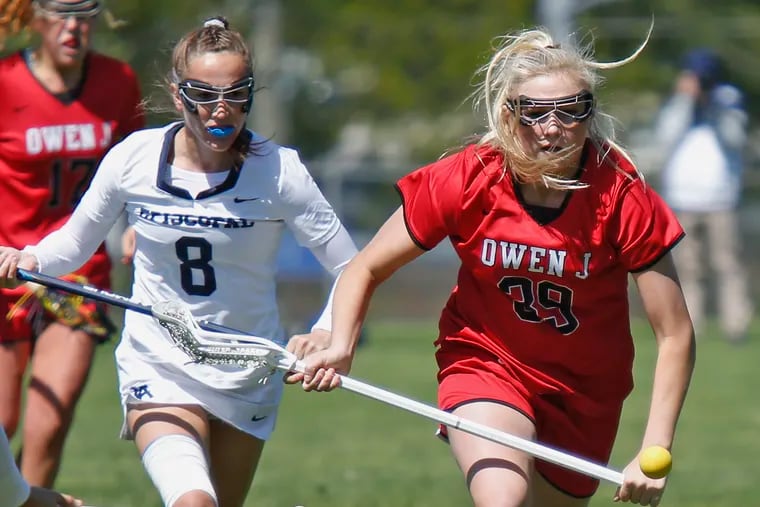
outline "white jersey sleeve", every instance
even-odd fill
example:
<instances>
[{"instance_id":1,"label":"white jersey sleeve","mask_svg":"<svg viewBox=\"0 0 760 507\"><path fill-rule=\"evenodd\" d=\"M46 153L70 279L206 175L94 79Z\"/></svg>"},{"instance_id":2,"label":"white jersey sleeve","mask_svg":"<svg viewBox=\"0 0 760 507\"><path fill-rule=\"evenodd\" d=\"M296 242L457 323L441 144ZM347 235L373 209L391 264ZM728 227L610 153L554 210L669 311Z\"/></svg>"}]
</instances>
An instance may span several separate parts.
<instances>
[{"instance_id":1,"label":"white jersey sleeve","mask_svg":"<svg viewBox=\"0 0 760 507\"><path fill-rule=\"evenodd\" d=\"M331 331L332 325L332 308L335 289L339 275L350 261L357 254L357 249L353 241L345 228L341 225L337 233L329 240L323 244L311 249L312 252L326 270L335 277L333 284L329 293L327 301L323 310L316 322L312 326L312 331L316 329L322 329Z\"/></svg>"},{"instance_id":2,"label":"white jersey sleeve","mask_svg":"<svg viewBox=\"0 0 760 507\"><path fill-rule=\"evenodd\" d=\"M284 220L300 245L310 249L320 263L331 276L336 277L357 252L356 246L331 205L324 196L311 175L300 159L296 151L280 147L281 169L279 191L283 208Z\"/></svg>"},{"instance_id":3,"label":"white jersey sleeve","mask_svg":"<svg viewBox=\"0 0 760 507\"><path fill-rule=\"evenodd\" d=\"M124 157L128 156L129 144L126 140L114 148L104 157L90 185L69 220L59 229L51 233L34 246L27 246L24 250L35 255L38 261L40 271L55 276L67 274L79 268L93 255L123 211L125 203L120 190L121 169L124 165Z\"/></svg>"},{"instance_id":4,"label":"white jersey sleeve","mask_svg":"<svg viewBox=\"0 0 760 507\"><path fill-rule=\"evenodd\" d=\"M18 506L24 503L28 498L30 494L30 487L21 475L15 463L11 449L6 435L4 429L0 426L0 496L3 500L2 505Z\"/></svg>"},{"instance_id":5,"label":"white jersey sleeve","mask_svg":"<svg viewBox=\"0 0 760 507\"><path fill-rule=\"evenodd\" d=\"M301 161L296 151L285 148L280 148L281 167L280 194L282 201L284 219L299 244L307 248L312 248L326 242L336 234L341 227L341 223L332 207L325 198L312 177Z\"/></svg>"},{"instance_id":6,"label":"white jersey sleeve","mask_svg":"<svg viewBox=\"0 0 760 507\"><path fill-rule=\"evenodd\" d=\"M310 249L320 263L332 277L337 277L343 270L348 263L357 253L357 249L347 230L341 225L336 233L326 242Z\"/></svg>"},{"instance_id":7,"label":"white jersey sleeve","mask_svg":"<svg viewBox=\"0 0 760 507\"><path fill-rule=\"evenodd\" d=\"M320 263L333 277L337 277L357 252L356 246L343 226L333 208L323 195L305 166L301 162L296 152L288 149L281 149L282 165L282 175L280 193L286 207L285 220L299 244L310 249ZM336 278L323 311L311 329L320 329L331 330L332 302Z\"/></svg>"}]
</instances>

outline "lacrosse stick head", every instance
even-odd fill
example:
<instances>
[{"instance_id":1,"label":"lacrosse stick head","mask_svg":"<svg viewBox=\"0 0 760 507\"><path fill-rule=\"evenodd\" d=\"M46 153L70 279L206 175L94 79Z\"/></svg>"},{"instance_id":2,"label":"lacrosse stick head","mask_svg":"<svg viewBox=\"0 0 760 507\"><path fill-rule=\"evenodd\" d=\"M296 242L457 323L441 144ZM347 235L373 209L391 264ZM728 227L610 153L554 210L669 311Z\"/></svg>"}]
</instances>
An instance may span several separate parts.
<instances>
[{"instance_id":1,"label":"lacrosse stick head","mask_svg":"<svg viewBox=\"0 0 760 507\"><path fill-rule=\"evenodd\" d=\"M198 351L197 348L199 344L197 337L199 328L187 306L177 301L168 300L156 303L151 306L151 311L153 316L161 326L165 328L175 344L189 356L193 361L197 360Z\"/></svg>"},{"instance_id":2,"label":"lacrosse stick head","mask_svg":"<svg viewBox=\"0 0 760 507\"><path fill-rule=\"evenodd\" d=\"M264 380L272 375L277 368L285 369L289 365L296 362L295 357L280 346L268 340L241 334L233 334L208 331L201 328L186 305L177 301L169 300L153 304L151 308L153 316L167 331L175 345L185 352L193 362L208 365L230 365L242 368L253 368Z\"/></svg>"}]
</instances>

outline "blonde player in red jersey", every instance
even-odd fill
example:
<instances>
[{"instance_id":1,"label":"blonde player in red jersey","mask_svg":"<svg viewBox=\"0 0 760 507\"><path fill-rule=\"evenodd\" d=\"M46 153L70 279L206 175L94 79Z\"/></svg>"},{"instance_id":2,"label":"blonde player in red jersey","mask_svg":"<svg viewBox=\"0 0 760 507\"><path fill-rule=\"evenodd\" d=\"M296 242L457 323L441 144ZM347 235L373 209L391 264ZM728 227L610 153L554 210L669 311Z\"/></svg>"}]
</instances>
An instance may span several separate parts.
<instances>
[{"instance_id":1,"label":"blonde player in red jersey","mask_svg":"<svg viewBox=\"0 0 760 507\"><path fill-rule=\"evenodd\" d=\"M633 341L630 328L627 283L632 274L656 338L658 352L649 416L640 449L655 445L670 448L695 361L693 330L670 253L684 232L671 211L645 182L623 149L615 143L610 123L595 100L599 69L616 67L634 59L644 46L628 59L610 63L595 62L591 49L557 44L545 30L533 29L503 36L489 63L480 70L484 80L475 95L476 103L485 105L488 127L479 141L405 176L397 184L403 204L343 272L334 294L332 344L328 349L307 356L308 375L290 377L308 390L329 390L339 385L339 373L349 372L359 332L374 289L398 269L448 238L461 260L457 283L441 315L436 355L439 368L439 406L457 415L603 463L608 462L624 401L632 388ZM585 507L598 487L598 481L479 438L452 428L443 428L476 506ZM644 477L634 456L624 471L624 484L616 491L615 500L658 506L667 480Z\"/></svg>"},{"instance_id":2,"label":"blonde player in red jersey","mask_svg":"<svg viewBox=\"0 0 760 507\"><path fill-rule=\"evenodd\" d=\"M36 242L66 221L89 184L99 161L114 142L144 125L138 81L129 65L90 50L92 30L102 4L93 0L0 1L2 38L27 27L39 36L39 45L10 55L0 60L0 177L0 200L3 204L3 218L0 222L0 243L19 247ZM31 384L27 393L20 468L31 485L51 487L55 479L69 425L89 372L96 343L106 340L112 328L103 309L87 301L81 308L82 315L67 321L56 320L29 295L27 287L0 290L0 422L12 436L19 423L23 374L31 362ZM110 262L103 245L76 274L91 283L107 289L110 284Z\"/></svg>"}]
</instances>

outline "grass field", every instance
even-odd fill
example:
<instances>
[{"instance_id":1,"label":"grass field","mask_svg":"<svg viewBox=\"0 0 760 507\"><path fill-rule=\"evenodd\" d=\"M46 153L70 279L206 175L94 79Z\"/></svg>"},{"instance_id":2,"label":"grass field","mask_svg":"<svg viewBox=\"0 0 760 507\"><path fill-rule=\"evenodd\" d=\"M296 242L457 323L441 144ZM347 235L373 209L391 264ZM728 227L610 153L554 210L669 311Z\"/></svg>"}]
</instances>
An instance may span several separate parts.
<instances>
[{"instance_id":1,"label":"grass field","mask_svg":"<svg viewBox=\"0 0 760 507\"><path fill-rule=\"evenodd\" d=\"M348 392L304 393L297 387L288 388L274 437L268 445L246 506L268 507L381 507L469 506L468 494L446 446L433 437L434 423ZM674 451L674 468L662 506L691 507L729 507L757 505L760 494L757 459L760 454L760 402L755 392L759 382L760 339L739 347L727 345L709 333L699 342L697 370L681 421ZM99 353L93 375L80 406L66 452L58 487L82 496L89 504L105 507L159 507L160 501L141 466L133 444L116 439L122 419L116 393L112 349L105 346ZM434 323L397 325L376 324L369 327L369 345L360 349L353 373L355 377L429 403L434 400L435 385L432 343ZM654 354L653 340L645 324L637 324L636 388L627 403L611 466L621 469L637 448L646 416ZM604 484L591 504L595 507L610 505L613 488ZM751 335L760 337L757 326Z\"/></svg>"}]
</instances>

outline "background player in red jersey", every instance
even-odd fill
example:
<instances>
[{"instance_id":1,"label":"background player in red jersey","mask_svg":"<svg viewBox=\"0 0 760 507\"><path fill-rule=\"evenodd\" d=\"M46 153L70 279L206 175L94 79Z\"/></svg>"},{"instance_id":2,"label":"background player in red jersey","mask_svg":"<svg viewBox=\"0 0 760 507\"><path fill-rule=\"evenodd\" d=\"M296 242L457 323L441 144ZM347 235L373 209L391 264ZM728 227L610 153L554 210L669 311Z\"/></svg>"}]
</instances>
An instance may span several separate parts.
<instances>
[{"instance_id":1,"label":"background player in red jersey","mask_svg":"<svg viewBox=\"0 0 760 507\"><path fill-rule=\"evenodd\" d=\"M35 1L0 1L3 37L26 27L39 34L39 45L0 59L0 200L3 204L3 217L0 223L0 243L19 247L36 242L66 221L87 187L100 159L113 143L144 124L138 82L129 65L90 50L92 29L102 4L93 0L43 0ZM31 361L31 379L26 401L21 459L21 472L32 485L51 487L56 476L67 431L90 369L95 343L107 340L111 327L103 309L87 301L81 307L81 314L61 321L51 316L34 297L25 297L27 287L0 290L0 422L12 436L19 422L22 376ZM106 288L110 286L110 262L103 245L77 273L92 284Z\"/></svg>"},{"instance_id":2,"label":"background player in red jersey","mask_svg":"<svg viewBox=\"0 0 760 507\"><path fill-rule=\"evenodd\" d=\"M630 332L627 280L632 273L659 346L649 417L640 447L672 445L676 423L687 391L695 359L693 331L670 252L684 233L671 211L641 177L624 150L615 143L609 118L600 111L593 95L600 80L597 70L622 65L634 59L644 46L628 59L610 63L595 62L591 48L560 46L543 30L528 30L503 37L490 62L479 71L484 80L473 98L485 107L488 129L478 142L402 178L397 184L403 203L341 275L334 298L331 348L307 356L308 375L290 377L308 390L329 390L339 385L339 374L349 372L358 335L374 289L397 270L448 237L461 260L457 283L441 315L436 356L439 367L439 406L457 415L604 463L609 460L624 400L632 388L633 339ZM597 480L530 458L524 454L448 427L443 429L477 506L585 506L598 487ZM616 500L657 506L667 480L646 478L634 457L624 471L624 483L616 493Z\"/></svg>"}]
</instances>

